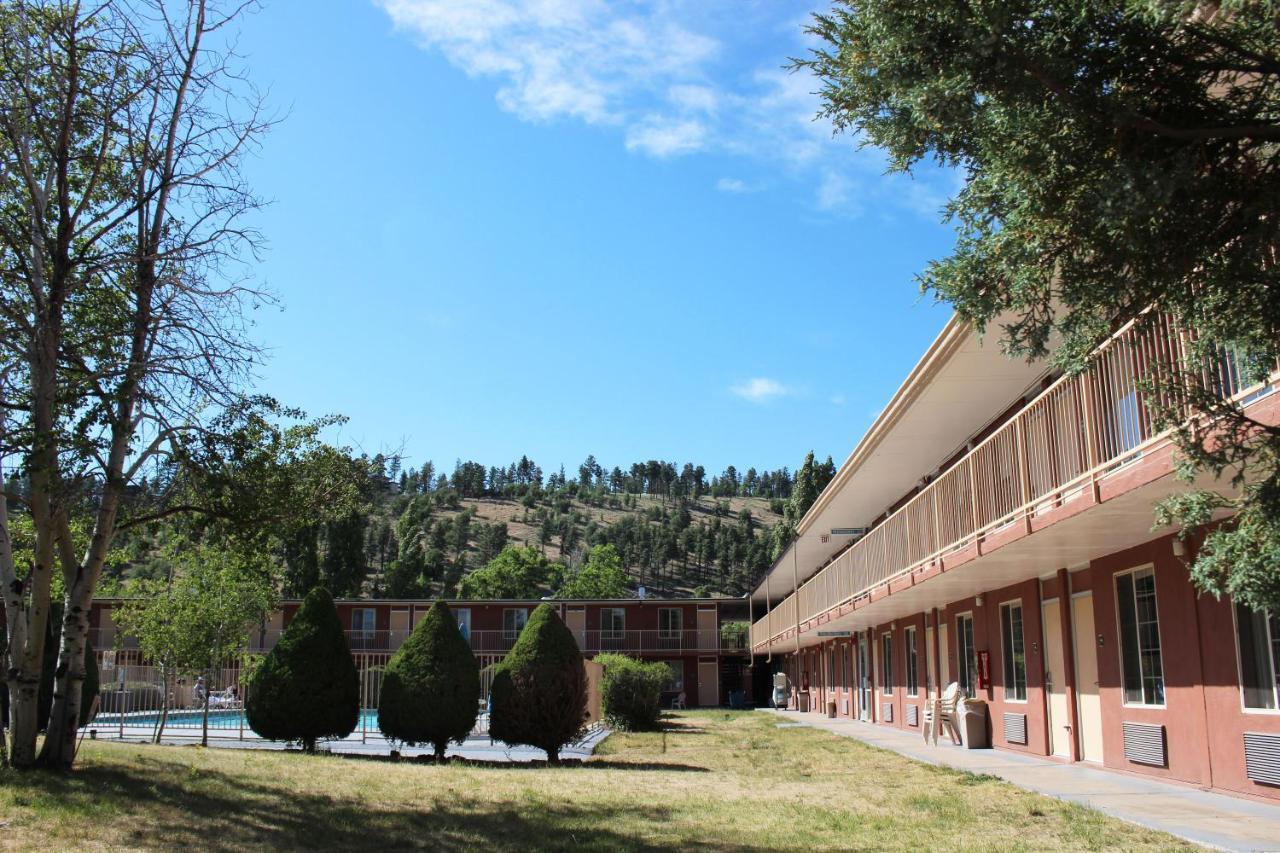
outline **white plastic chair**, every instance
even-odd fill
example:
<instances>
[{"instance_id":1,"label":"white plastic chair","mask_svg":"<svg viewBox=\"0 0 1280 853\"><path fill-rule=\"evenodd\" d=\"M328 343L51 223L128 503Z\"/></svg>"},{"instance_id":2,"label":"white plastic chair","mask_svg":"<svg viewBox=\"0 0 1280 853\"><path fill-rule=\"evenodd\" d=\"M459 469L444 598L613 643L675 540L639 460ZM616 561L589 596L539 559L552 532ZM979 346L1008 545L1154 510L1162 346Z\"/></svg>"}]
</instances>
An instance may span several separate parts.
<instances>
[{"instance_id":1,"label":"white plastic chair","mask_svg":"<svg viewBox=\"0 0 1280 853\"><path fill-rule=\"evenodd\" d=\"M945 728L954 743L961 743L958 725L958 705L960 698L960 688L958 682L951 682L939 698L929 700L925 706L925 719L922 731L925 740L936 745L938 741L940 730Z\"/></svg>"},{"instance_id":2,"label":"white plastic chair","mask_svg":"<svg viewBox=\"0 0 1280 853\"><path fill-rule=\"evenodd\" d=\"M685 692L680 692L676 698L672 700L671 710L682 709L687 709L686 698Z\"/></svg>"}]
</instances>

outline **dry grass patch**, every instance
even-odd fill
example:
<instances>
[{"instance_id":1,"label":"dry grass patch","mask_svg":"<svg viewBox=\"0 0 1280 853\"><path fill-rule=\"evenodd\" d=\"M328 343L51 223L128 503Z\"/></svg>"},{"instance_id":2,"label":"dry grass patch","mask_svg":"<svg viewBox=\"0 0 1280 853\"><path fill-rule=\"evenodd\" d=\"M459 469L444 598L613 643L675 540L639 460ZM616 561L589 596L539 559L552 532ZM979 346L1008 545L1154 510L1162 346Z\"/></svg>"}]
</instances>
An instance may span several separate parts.
<instances>
[{"instance_id":1,"label":"dry grass patch","mask_svg":"<svg viewBox=\"0 0 1280 853\"><path fill-rule=\"evenodd\" d=\"M690 848L742 850L960 848L978 849L1164 849L1181 845L1174 838L1117 821L1093 811L1016 789L998 780L932 767L815 729L777 729L775 716L754 713L690 712L668 717L668 731L611 736L587 765L558 768L437 766L264 752L86 743L78 771L63 777L0 770L0 847L59 848L82 845L136 848L191 846L218 849L298 847L526 850L530 849L643 850Z\"/></svg>"}]
</instances>

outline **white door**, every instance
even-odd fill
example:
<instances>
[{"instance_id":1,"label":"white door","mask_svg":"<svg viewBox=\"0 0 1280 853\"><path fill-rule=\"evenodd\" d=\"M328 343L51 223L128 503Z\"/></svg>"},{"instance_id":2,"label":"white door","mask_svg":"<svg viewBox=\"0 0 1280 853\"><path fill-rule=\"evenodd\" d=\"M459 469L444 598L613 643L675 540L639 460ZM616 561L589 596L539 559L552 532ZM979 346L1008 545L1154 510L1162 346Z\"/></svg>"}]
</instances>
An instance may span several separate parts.
<instances>
[{"instance_id":1,"label":"white door","mask_svg":"<svg viewBox=\"0 0 1280 853\"><path fill-rule=\"evenodd\" d=\"M1101 727L1101 710L1098 679L1096 633L1092 594L1085 593L1072 598L1074 651L1076 672L1077 716L1080 730L1078 734L1082 760L1102 762L1103 754Z\"/></svg>"},{"instance_id":2,"label":"white door","mask_svg":"<svg viewBox=\"0 0 1280 853\"><path fill-rule=\"evenodd\" d=\"M715 707L719 705L718 667L716 658L699 658L698 667L698 704L703 707Z\"/></svg>"},{"instance_id":3,"label":"white door","mask_svg":"<svg viewBox=\"0 0 1280 853\"><path fill-rule=\"evenodd\" d=\"M940 691L944 690L949 684L951 680L949 660L948 633L946 623L939 626L939 668L940 676L939 681L940 687Z\"/></svg>"},{"instance_id":4,"label":"white door","mask_svg":"<svg viewBox=\"0 0 1280 853\"><path fill-rule=\"evenodd\" d=\"M1068 703L1066 695L1065 660L1062 642L1060 605L1057 598L1042 602L1042 627L1044 635L1045 663L1046 667L1045 678L1048 697L1048 721L1053 755L1066 758L1070 758L1070 742L1071 734Z\"/></svg>"},{"instance_id":5,"label":"white door","mask_svg":"<svg viewBox=\"0 0 1280 853\"><path fill-rule=\"evenodd\" d=\"M871 721L872 687L870 673L871 662L869 655L869 646L866 632L859 634L858 641L859 719L866 721Z\"/></svg>"},{"instance_id":6,"label":"white door","mask_svg":"<svg viewBox=\"0 0 1280 853\"><path fill-rule=\"evenodd\" d=\"M699 607L697 611L697 638L699 650L704 652L718 650L719 644L718 618L716 607L706 608Z\"/></svg>"}]
</instances>

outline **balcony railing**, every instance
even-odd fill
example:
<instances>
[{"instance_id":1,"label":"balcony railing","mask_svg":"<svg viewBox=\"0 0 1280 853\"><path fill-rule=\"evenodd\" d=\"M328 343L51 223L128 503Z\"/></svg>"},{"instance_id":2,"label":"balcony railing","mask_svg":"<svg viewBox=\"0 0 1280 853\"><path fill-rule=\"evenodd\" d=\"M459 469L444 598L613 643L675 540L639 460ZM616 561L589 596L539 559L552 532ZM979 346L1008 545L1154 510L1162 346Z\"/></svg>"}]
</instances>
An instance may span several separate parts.
<instances>
[{"instance_id":1,"label":"balcony railing","mask_svg":"<svg viewBox=\"0 0 1280 853\"><path fill-rule=\"evenodd\" d=\"M869 594L871 590L974 543L1013 523L1034 518L1079 497L1096 479L1140 456L1160 435L1148 409L1150 380L1170 379L1187 358L1189 337L1164 316L1151 325L1128 325L1101 347L1087 371L1061 378L904 505L751 625L751 648L761 647L816 616ZM1225 350L1201 371L1200 382L1224 398L1258 393L1264 386L1245 387L1247 372L1240 356ZM1154 401L1167 406L1172 400L1162 398Z\"/></svg>"}]
</instances>

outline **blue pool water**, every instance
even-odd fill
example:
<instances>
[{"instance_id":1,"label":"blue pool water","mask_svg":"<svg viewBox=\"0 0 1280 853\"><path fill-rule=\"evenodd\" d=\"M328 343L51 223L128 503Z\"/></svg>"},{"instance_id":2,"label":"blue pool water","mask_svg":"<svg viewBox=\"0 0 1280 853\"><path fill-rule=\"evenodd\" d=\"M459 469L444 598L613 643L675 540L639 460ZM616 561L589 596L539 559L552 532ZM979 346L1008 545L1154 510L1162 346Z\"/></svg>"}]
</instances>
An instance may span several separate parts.
<instances>
[{"instance_id":1,"label":"blue pool water","mask_svg":"<svg viewBox=\"0 0 1280 853\"><path fill-rule=\"evenodd\" d=\"M210 710L209 715L209 728L221 730L251 731L242 710ZM202 724L202 712L198 710L178 710L169 712L165 728L200 728ZM160 718L159 712L135 712L124 714L124 727L154 727ZM378 732L377 710L365 708L355 731ZM121 725L120 715L112 713L98 713L90 728L108 728Z\"/></svg>"}]
</instances>

